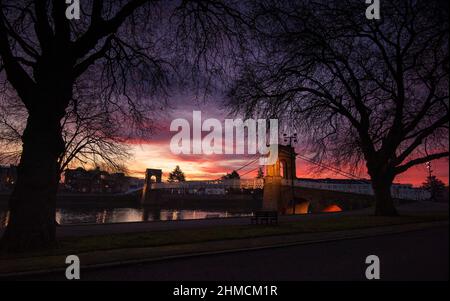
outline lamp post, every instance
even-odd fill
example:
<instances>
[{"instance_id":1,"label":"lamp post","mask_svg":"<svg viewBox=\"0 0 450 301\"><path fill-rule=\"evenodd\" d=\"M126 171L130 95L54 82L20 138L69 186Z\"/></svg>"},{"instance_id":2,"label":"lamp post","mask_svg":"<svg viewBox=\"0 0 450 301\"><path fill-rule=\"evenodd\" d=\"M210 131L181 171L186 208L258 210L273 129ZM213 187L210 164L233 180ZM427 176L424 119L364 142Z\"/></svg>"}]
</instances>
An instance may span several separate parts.
<instances>
[{"instance_id":1,"label":"lamp post","mask_svg":"<svg viewBox=\"0 0 450 301\"><path fill-rule=\"evenodd\" d=\"M430 180L431 180L432 174L432 166L430 161L426 162L426 167L428 170L428 175Z\"/></svg>"},{"instance_id":2,"label":"lamp post","mask_svg":"<svg viewBox=\"0 0 450 301\"><path fill-rule=\"evenodd\" d=\"M435 187L434 182L432 178L432 165L430 161L426 162L426 167L428 171L428 179L430 187L430 194L431 192L430 200L433 201L435 200Z\"/></svg>"},{"instance_id":3,"label":"lamp post","mask_svg":"<svg viewBox=\"0 0 450 301\"><path fill-rule=\"evenodd\" d=\"M288 134L283 134L284 142L289 144L287 145L292 148L290 155L291 157L291 167L290 165L291 173L291 187L292 197L293 209L293 213L295 216L295 198L294 183L294 179L296 172L294 169L295 155L295 150L293 144L298 142L297 135L297 133L295 133L291 136L286 135Z\"/></svg>"}]
</instances>

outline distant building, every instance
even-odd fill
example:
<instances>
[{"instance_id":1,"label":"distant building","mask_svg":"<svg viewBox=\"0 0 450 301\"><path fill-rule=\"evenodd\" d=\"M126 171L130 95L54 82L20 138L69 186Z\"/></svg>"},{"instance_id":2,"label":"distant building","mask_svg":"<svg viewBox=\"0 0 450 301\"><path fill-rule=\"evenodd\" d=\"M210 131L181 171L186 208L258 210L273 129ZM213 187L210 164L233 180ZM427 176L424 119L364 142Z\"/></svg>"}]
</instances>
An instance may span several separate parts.
<instances>
[{"instance_id":1,"label":"distant building","mask_svg":"<svg viewBox=\"0 0 450 301\"><path fill-rule=\"evenodd\" d=\"M297 183L304 187L327 190L332 190L352 193L359 194L372 195L374 194L370 180L333 179L318 179L300 178L295 181ZM410 200L426 200L430 198L430 193L423 189L413 187L412 184L404 184L394 183L391 188L391 193L394 198Z\"/></svg>"},{"instance_id":2,"label":"distant building","mask_svg":"<svg viewBox=\"0 0 450 301\"><path fill-rule=\"evenodd\" d=\"M0 166L0 191L8 191L12 190L13 187L17 180L17 167L13 165L9 165L11 166Z\"/></svg>"},{"instance_id":3,"label":"distant building","mask_svg":"<svg viewBox=\"0 0 450 301\"><path fill-rule=\"evenodd\" d=\"M75 169L67 169L64 173L64 184L63 186L65 191L84 193L120 193L125 192L131 189L138 189L143 186L143 181L139 179L127 176L123 173L113 173L111 174L98 168L93 170L86 170L80 167Z\"/></svg>"}]
</instances>

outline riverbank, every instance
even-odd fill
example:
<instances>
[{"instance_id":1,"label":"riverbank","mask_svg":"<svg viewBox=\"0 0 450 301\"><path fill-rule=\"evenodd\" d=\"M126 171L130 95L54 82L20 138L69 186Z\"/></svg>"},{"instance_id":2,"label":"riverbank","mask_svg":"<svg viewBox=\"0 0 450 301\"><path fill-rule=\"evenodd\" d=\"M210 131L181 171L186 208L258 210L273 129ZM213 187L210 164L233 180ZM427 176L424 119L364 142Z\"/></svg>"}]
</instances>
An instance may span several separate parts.
<instances>
[{"instance_id":1,"label":"riverbank","mask_svg":"<svg viewBox=\"0 0 450 301\"><path fill-rule=\"evenodd\" d=\"M266 247L281 244L304 243L327 239L343 239L351 237L370 235L380 235L394 231L408 231L425 227L444 226L448 228L448 212L411 214L398 217L381 217L371 216L361 212L357 214L329 214L287 217L281 217L279 225L249 225L251 219L247 218L247 225L214 225L192 228L181 228L170 230L154 229L150 231L142 231L101 235L67 236L60 239L58 248L41 252L16 255L1 254L0 259L0 275L12 273L45 270L62 269L66 266L65 257L70 254L75 254L79 256L83 268L162 259L180 256L191 256L213 252L229 252L247 248Z\"/></svg>"}]
</instances>

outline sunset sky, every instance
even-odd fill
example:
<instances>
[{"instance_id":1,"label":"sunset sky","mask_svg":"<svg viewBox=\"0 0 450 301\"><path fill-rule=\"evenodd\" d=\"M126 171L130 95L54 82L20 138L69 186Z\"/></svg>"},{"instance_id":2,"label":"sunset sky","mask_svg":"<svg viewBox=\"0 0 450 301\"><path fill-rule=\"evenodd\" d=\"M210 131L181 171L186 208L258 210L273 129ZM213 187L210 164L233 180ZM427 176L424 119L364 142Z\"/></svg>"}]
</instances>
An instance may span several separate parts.
<instances>
[{"instance_id":1,"label":"sunset sky","mask_svg":"<svg viewBox=\"0 0 450 301\"><path fill-rule=\"evenodd\" d=\"M199 100L192 96L178 96L176 101L171 101L172 109L168 109L158 120L159 129L147 140L129 140L133 155L128 162L128 168L131 175L144 178L145 168L163 169L165 179L168 174L178 164L184 172L188 180L196 180L217 179L229 172L242 166L251 161L253 157L248 155L174 155L170 150L170 141L175 132L170 132L169 127L171 121L177 118L184 118L191 122L193 110L198 110L202 112L202 120L209 118L217 118L223 123L224 118L230 118L221 101ZM297 177L324 178L344 178L338 174L330 171L318 173L313 164L307 162L301 159L297 159ZM427 175L426 165L419 165L396 177L395 182L402 183L408 183L418 186L423 183ZM448 170L449 164L447 158L432 162L433 174L448 185L449 174ZM242 175L258 167L256 162L238 171ZM253 178L256 174L256 170L247 174L242 178ZM360 177L367 177L363 173Z\"/></svg>"}]
</instances>

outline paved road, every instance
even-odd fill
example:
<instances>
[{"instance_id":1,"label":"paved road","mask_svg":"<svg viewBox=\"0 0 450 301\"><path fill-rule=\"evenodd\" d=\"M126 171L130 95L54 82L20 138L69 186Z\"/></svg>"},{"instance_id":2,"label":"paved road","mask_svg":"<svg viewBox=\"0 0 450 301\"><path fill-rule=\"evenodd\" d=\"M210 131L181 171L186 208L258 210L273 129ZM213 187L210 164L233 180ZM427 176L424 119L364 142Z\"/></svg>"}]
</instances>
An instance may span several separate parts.
<instances>
[{"instance_id":1,"label":"paved road","mask_svg":"<svg viewBox=\"0 0 450 301\"><path fill-rule=\"evenodd\" d=\"M366 255L374 254L380 257L381 263L381 276L383 280L448 280L449 272L449 229L443 227L398 234L394 234L376 237L270 249L174 260L86 271L82 272L82 280L246 280L364 280L365 262ZM62 274L41 276L39 280L52 280L64 278Z\"/></svg>"}]
</instances>

